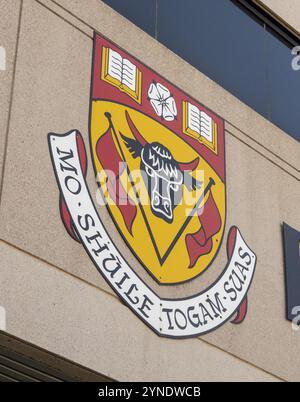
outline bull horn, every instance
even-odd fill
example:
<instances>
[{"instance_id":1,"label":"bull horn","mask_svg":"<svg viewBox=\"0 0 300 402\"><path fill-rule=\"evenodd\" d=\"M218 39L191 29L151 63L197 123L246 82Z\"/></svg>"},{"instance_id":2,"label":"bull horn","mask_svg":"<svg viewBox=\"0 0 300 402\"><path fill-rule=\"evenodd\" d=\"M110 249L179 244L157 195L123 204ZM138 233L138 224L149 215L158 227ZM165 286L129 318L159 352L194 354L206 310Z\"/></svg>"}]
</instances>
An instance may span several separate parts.
<instances>
[{"instance_id":1,"label":"bull horn","mask_svg":"<svg viewBox=\"0 0 300 402\"><path fill-rule=\"evenodd\" d=\"M178 163L179 167L181 171L193 171L195 170L199 163L199 157L198 157L193 160L193 161L185 163L181 162Z\"/></svg>"},{"instance_id":2,"label":"bull horn","mask_svg":"<svg viewBox=\"0 0 300 402\"><path fill-rule=\"evenodd\" d=\"M126 109L125 113L127 122L130 129L136 140L144 147L147 143L140 133L139 132L131 119Z\"/></svg>"}]
</instances>

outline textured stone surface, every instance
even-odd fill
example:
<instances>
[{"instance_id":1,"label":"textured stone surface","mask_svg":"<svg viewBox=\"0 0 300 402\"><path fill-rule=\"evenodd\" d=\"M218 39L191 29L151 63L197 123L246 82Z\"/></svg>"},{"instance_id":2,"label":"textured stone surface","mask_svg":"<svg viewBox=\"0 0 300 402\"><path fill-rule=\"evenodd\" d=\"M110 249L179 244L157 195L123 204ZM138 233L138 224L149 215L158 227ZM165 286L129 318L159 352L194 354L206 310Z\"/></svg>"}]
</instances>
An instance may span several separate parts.
<instances>
[{"instance_id":1,"label":"textured stone surface","mask_svg":"<svg viewBox=\"0 0 300 402\"><path fill-rule=\"evenodd\" d=\"M300 4L298 0L257 0L257 4L261 4L264 6L272 13L299 33L300 33L300 21L299 17L300 11Z\"/></svg>"},{"instance_id":2,"label":"textured stone surface","mask_svg":"<svg viewBox=\"0 0 300 402\"><path fill-rule=\"evenodd\" d=\"M16 52L16 47L20 8L21 0L13 0L9 1L5 0L0 0L0 14L1 18L0 23L0 47L4 48L6 69L4 70L0 70L0 187L1 189L3 161L5 149L7 128L12 90L13 75Z\"/></svg>"},{"instance_id":3,"label":"textured stone surface","mask_svg":"<svg viewBox=\"0 0 300 402\"><path fill-rule=\"evenodd\" d=\"M179 341L159 338L134 316L131 311L113 297L30 256L0 242L0 275L2 287L0 294L0 304L5 306L7 314L7 332L77 363L120 381L212 381L277 381L274 377L198 339Z\"/></svg>"},{"instance_id":4,"label":"textured stone surface","mask_svg":"<svg viewBox=\"0 0 300 402\"><path fill-rule=\"evenodd\" d=\"M10 269L17 269L12 279L21 277L14 290L28 310L42 309L40 315L44 321L40 329L30 312L10 329L18 336L26 335L28 341L46 346L80 361L86 358L92 367L97 367L95 352L100 338L93 332L96 339L83 350L80 343L83 329L70 333L68 328L74 324L75 328L83 326L87 315L89 322L86 331L92 331L94 322L104 331L102 342L107 342L105 349L109 349L109 331L116 331L110 348L115 352L111 363L108 357L102 361L107 370L104 374L117 378L154 379L157 373L154 363L148 367L147 362L152 353L164 370L165 379L174 379L197 371L205 343L198 341L175 341L157 338L130 312L122 306L93 266L82 247L68 236L61 222L58 207L58 192L49 156L47 137L49 131L63 133L75 128L80 130L88 147L88 123L92 46L92 28L97 29L226 119L227 217L223 246L212 267L195 281L175 287L158 287L131 254L115 229L105 208L98 209L101 217L120 250L141 276L162 296L180 297L190 295L208 286L220 274L226 263L226 236L231 225L237 225L258 258L256 274L249 295L249 310L245 322L239 326L229 324L206 336L205 340L280 377L291 380L300 379L299 344L299 332L292 331L290 323L285 320L285 307L283 253L281 226L283 221L300 229L299 203L300 199L299 175L300 153L299 144L199 72L99 1L90 0L87 8L80 0L41 0L41 4L34 0L25 0L22 16L15 85L10 125L2 201L0 208L0 236L7 242L45 261L36 263L26 255L4 246L5 261L0 259L7 283L4 301L13 297L14 286L8 274ZM217 356L226 356L217 349L209 347L208 363L212 363L207 379L229 378L230 368L222 374L220 365L216 363ZM123 340L126 333L126 352L133 359L141 359L136 366L140 369L143 360L146 371L131 370L121 365L119 373L116 367L122 360L127 361L118 337ZM59 316L48 314L49 304L40 302L46 291L44 280L47 285L48 297L53 305L63 297ZM175 357L173 372L167 373L168 362L172 360L172 355L195 356L189 372L188 358L178 365ZM36 275L35 292L40 292L35 300L29 291L19 295L22 279L26 286ZM48 264L60 268L63 281L57 286L58 279L46 279L50 272L59 272ZM96 187L92 169L88 169L88 182L95 200ZM49 329L57 344L49 344L45 327ZM75 300L82 300L82 309L78 317ZM97 306L90 315L86 314L93 302ZM245 377L253 378L256 374L245 371ZM72 344L64 345L62 339L72 339ZM42 273L46 275L41 283L37 280ZM71 289L74 282L78 288L78 292ZM18 258L19 263L14 266L11 261Z\"/></svg>"}]
</instances>

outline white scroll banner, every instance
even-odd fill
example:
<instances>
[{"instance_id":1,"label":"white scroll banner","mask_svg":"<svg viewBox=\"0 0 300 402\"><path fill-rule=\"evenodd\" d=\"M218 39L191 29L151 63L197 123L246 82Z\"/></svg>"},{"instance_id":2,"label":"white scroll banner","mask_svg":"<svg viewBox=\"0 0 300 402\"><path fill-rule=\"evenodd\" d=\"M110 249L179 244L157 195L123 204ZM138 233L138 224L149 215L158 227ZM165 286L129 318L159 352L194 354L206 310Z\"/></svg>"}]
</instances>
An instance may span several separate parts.
<instances>
[{"instance_id":1,"label":"white scroll banner","mask_svg":"<svg viewBox=\"0 0 300 402\"><path fill-rule=\"evenodd\" d=\"M231 256L225 268L219 277L210 287L195 295L182 299L161 298L137 275L120 253L102 223L88 189L84 173L81 166L77 140L81 133L75 130L63 135L49 133L48 140L52 161L59 189L72 220L72 224L81 243L98 270L108 283L125 303L129 307L150 327L160 336L179 338L185 338L204 334L219 327L234 315L245 298L253 278L256 262L256 257L252 250L246 244L237 228L234 233Z\"/></svg>"}]
</instances>

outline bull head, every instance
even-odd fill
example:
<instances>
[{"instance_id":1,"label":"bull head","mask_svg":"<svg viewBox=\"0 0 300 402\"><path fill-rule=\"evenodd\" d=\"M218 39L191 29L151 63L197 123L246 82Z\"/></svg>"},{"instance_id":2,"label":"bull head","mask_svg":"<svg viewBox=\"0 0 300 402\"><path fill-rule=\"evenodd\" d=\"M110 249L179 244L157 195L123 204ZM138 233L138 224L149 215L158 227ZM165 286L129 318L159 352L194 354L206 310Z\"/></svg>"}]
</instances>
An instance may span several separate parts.
<instances>
[{"instance_id":1,"label":"bull head","mask_svg":"<svg viewBox=\"0 0 300 402\"><path fill-rule=\"evenodd\" d=\"M135 126L126 110L126 119L132 133L136 139L129 138L121 134L122 138L133 158L141 158L140 168L143 179L148 191L149 197L151 201L151 210L153 214L169 223L173 222L173 212L176 206L180 203L182 195L182 185L185 184L189 191L194 190L202 185L198 181L191 176L187 183L184 183L184 171L191 171L195 170L199 162L199 157L188 163L181 163L175 160L170 151L165 146L158 142L147 143Z\"/></svg>"}]
</instances>

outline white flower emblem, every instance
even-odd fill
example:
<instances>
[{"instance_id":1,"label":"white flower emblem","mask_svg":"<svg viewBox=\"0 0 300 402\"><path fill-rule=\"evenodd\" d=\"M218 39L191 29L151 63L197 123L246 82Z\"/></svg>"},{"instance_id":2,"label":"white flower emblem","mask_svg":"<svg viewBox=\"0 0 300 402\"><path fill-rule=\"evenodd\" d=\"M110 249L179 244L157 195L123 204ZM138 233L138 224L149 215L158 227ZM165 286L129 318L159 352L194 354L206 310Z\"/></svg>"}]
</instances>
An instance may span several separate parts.
<instances>
[{"instance_id":1,"label":"white flower emblem","mask_svg":"<svg viewBox=\"0 0 300 402\"><path fill-rule=\"evenodd\" d=\"M163 84L152 82L149 88L148 93L149 100L156 114L163 119L167 121L172 121L176 118L177 114L177 110L175 101L169 90L165 86L161 85Z\"/></svg>"}]
</instances>

